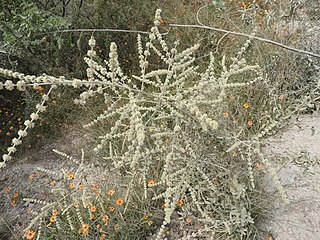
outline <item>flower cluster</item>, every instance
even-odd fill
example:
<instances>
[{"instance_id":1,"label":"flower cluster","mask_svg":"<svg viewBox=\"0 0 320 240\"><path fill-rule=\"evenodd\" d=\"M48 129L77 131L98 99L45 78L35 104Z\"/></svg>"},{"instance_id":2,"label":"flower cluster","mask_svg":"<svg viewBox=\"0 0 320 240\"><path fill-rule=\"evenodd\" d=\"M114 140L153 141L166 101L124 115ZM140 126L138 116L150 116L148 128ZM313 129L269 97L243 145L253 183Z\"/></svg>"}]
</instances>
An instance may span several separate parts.
<instances>
[{"instance_id":1,"label":"flower cluster","mask_svg":"<svg viewBox=\"0 0 320 240\"><path fill-rule=\"evenodd\" d=\"M42 102L36 106L37 111L30 114L30 120L26 120L24 123L25 127L23 130L19 130L18 133L18 137L12 139L12 146L7 148L7 153L2 156L3 161L1 162L0 163L0 168L4 167L6 166L6 162L11 160L12 158L12 154L17 151L16 147L22 143L21 139L27 136L28 134L27 130L33 128L34 126L34 121L38 120L39 118L39 113L46 111L46 108L45 103L49 100L49 96L48 96L51 92L53 88L53 86L49 89L48 93L42 96ZM17 84L18 85L19 81Z\"/></svg>"}]
</instances>

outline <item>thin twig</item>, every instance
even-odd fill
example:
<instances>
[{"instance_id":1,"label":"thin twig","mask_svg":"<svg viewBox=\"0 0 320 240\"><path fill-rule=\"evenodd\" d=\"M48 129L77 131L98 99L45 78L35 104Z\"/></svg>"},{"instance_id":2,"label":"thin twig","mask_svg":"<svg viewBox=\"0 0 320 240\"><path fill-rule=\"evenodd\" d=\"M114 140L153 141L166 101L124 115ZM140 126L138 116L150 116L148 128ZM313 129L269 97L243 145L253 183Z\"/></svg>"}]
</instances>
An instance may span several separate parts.
<instances>
[{"instance_id":1,"label":"thin twig","mask_svg":"<svg viewBox=\"0 0 320 240\"><path fill-rule=\"evenodd\" d=\"M219 46L222 41L228 34L229 33L225 33L219 40L217 43L216 48L215 54L216 53L218 53L219 47Z\"/></svg>"},{"instance_id":2,"label":"thin twig","mask_svg":"<svg viewBox=\"0 0 320 240\"><path fill-rule=\"evenodd\" d=\"M228 30L211 27L205 25L199 21L199 17L198 16L199 12L198 10L197 16L197 20L199 24L190 25L186 24L168 24L169 28L167 32L161 34L161 35L165 35L169 34L172 27L193 28L198 28L216 31L221 32L232 35L241 36L257 40L271 44L275 45L293 52L304 54L315 57L320 58L320 55L318 54L288 46L272 40L243 33L230 31ZM35 36L39 36L49 34L59 33L78 32L114 32L131 33L135 33L146 34L148 35L152 33L144 31L136 30L113 29L64 29L66 30L61 30L49 32L38 34ZM203 9L204 8L200 8L199 10Z\"/></svg>"},{"instance_id":3,"label":"thin twig","mask_svg":"<svg viewBox=\"0 0 320 240\"><path fill-rule=\"evenodd\" d=\"M261 37L253 36L248 34L230 31L222 29L211 27L203 25L193 25L175 24L169 24L170 27L174 27L193 28L198 28L216 31L226 33L232 35L241 36L257 40L275 45L288 50L291 51L304 54L315 57L320 58L320 55L318 54L303 50L288 46L272 40L263 38Z\"/></svg>"},{"instance_id":4,"label":"thin twig","mask_svg":"<svg viewBox=\"0 0 320 240\"><path fill-rule=\"evenodd\" d=\"M70 29L60 30L49 32L38 34L36 34L36 36L47 35L47 34L62 33L79 32L116 32L129 33L133 33L146 34L148 35L152 33L150 32L142 31L138 30L134 30L116 29L110 29L106 28L108 29ZM169 28L167 32L160 34L162 35L166 35L170 32L171 28Z\"/></svg>"},{"instance_id":5,"label":"thin twig","mask_svg":"<svg viewBox=\"0 0 320 240\"><path fill-rule=\"evenodd\" d=\"M207 5L203 5L205 6L200 7L197 12L196 15L196 19L199 24L200 25L206 26L200 21L199 17L199 14L201 10L209 6Z\"/></svg>"}]
</instances>

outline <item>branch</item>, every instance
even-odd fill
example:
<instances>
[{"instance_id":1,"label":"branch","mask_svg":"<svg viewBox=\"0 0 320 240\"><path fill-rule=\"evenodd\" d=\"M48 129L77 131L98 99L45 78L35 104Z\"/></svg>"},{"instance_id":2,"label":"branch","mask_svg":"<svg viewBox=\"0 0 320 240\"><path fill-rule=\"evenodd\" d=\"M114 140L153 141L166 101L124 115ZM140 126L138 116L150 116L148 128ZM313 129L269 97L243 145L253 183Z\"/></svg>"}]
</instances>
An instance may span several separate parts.
<instances>
[{"instance_id":1,"label":"branch","mask_svg":"<svg viewBox=\"0 0 320 240\"><path fill-rule=\"evenodd\" d=\"M77 32L114 32L132 33L146 34L148 35L152 33L150 32L143 31L137 30L133 30L115 29L67 29L63 30L60 30L49 32L38 34L34 35L36 36L40 36L49 34L60 33ZM161 34L162 35L166 35L170 32L171 28L168 28L170 29L166 32Z\"/></svg>"},{"instance_id":2,"label":"branch","mask_svg":"<svg viewBox=\"0 0 320 240\"><path fill-rule=\"evenodd\" d=\"M318 54L303 50L288 46L272 40L250 35L248 34L230 31L222 29L211 27L204 25L199 25L197 24L193 25L173 24L169 24L170 29L166 32L161 34L162 35L168 35L172 27L194 28L198 28L216 31L221 32L232 35L241 36L257 40L271 44L286 49L290 51L299 53L307 55L318 58L320 58L320 55ZM137 30L133 30L113 29L67 29L65 30L61 30L49 32L38 34L35 36L40 36L50 34L58 33L79 32L112 32L133 33L146 34L148 35L152 33L144 31Z\"/></svg>"},{"instance_id":3,"label":"branch","mask_svg":"<svg viewBox=\"0 0 320 240\"><path fill-rule=\"evenodd\" d=\"M221 32L232 35L241 36L257 40L271 44L275 45L293 52L304 54L318 58L320 58L320 55L318 54L303 50L288 46L272 40L254 36L248 34L230 31L222 29L211 27L204 25L193 25L173 24L169 24L170 27L174 27L193 28L198 28L216 31L219 32Z\"/></svg>"}]
</instances>

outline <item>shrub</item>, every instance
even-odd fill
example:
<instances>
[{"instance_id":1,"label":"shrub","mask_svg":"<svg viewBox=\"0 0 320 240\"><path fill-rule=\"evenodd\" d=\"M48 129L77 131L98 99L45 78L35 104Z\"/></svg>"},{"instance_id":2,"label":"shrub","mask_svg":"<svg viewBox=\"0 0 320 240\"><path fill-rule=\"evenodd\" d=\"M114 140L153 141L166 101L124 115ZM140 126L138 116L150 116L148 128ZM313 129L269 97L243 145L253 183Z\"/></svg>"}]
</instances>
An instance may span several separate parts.
<instances>
[{"instance_id":1,"label":"shrub","mask_svg":"<svg viewBox=\"0 0 320 240\"><path fill-rule=\"evenodd\" d=\"M15 87L22 91L29 85L51 85L50 91L42 96L42 102L37 105L37 111L30 115L31 119L25 121L25 129L19 132L19 137L13 140L13 146L8 148L8 154L4 155L2 165L11 158L22 138L26 136L28 128L32 128L40 113L45 111L49 95L58 85L71 85L75 87L89 87L89 90L82 92L75 103L84 105L98 94L103 96L108 108L95 119L83 127L87 128L99 125L110 130L99 136L101 142L93 149L106 161L122 172L124 177L129 184L127 190L129 194L135 185L140 185L143 190L142 201L151 200L148 191L148 179L154 179L155 183L150 185L157 188L153 200L163 199L164 209L164 219L156 237L161 239L166 229L171 223L171 216L177 209L198 218L197 223L204 226L191 234L201 236L205 233L213 235L219 232L245 235L248 224L253 222L245 202L247 194L246 185L241 183L243 176L231 176L228 169L220 177L221 155L217 149L222 147L219 143L219 106L225 101L229 89L246 87L263 80L262 71L258 65L248 65L244 58L232 58L227 61L226 57L221 58L221 71L215 72L215 61L212 54L207 68L201 72L195 61L194 52L199 48L198 44L180 51L177 40L171 47L165 42L158 29L161 20L160 11L157 11L154 25L147 40L143 41L142 37L138 36L138 48L140 75L130 78L124 75L119 63L116 43L111 43L109 57L104 66L95 61L96 55L94 50L95 40L92 36L89 42L90 49L85 60L88 65L87 72L88 81L76 79L71 81L61 77L45 76L35 77L0 69L3 74L21 79L15 84L8 80L2 85L9 90ZM71 230L78 229L72 226L74 220L64 208L73 204L78 205L72 197L72 202L64 202L60 210L65 214ZM230 212L230 219L219 218L215 213L220 211L219 202L225 211ZM155 69L149 67L157 56L163 62L161 68ZM42 212L32 223L39 220L40 231L46 211ZM249 80L240 82L238 75L248 75ZM50 209L56 203L49 203L42 210ZM254 188L252 168L250 167L250 180ZM133 200L128 193L125 199L127 204ZM86 224L79 217L78 224ZM151 176L152 172L158 172L158 176ZM209 162L213 163L211 168L206 167ZM76 180L74 187L78 185L80 180ZM80 196L71 194L76 198ZM242 52L237 56L242 57ZM214 165L218 162L218 168ZM222 177L226 182L222 183Z\"/></svg>"},{"instance_id":2,"label":"shrub","mask_svg":"<svg viewBox=\"0 0 320 240\"><path fill-rule=\"evenodd\" d=\"M89 48L85 61L87 65L87 80L75 79L69 80L66 76L57 77L45 75L36 77L1 68L0 73L7 77L19 79L17 82L7 81L0 85L7 90L17 89L23 91L28 87L49 86L41 101L36 107L36 111L30 114L30 119L24 122L25 128L17 133L19 137L12 139L12 146L8 148L8 153L3 155L2 168L10 160L18 145L39 118L39 114L46 111L51 92L62 86L78 88L81 92L80 97L73 102L81 106L96 105L96 95L103 99L98 116L83 126L87 129L91 129L96 135L97 146L93 149L97 156L90 156L90 164L84 163L84 158L78 161L67 155L59 153L74 163L77 167L66 172L43 169L39 170L55 175L62 180L61 188L52 190L53 195L47 202L31 198L25 200L45 205L26 230L26 234L40 238L71 236L75 234L80 237L94 237L109 233L111 238L123 238L129 236L133 239L141 237L141 232L156 239L161 239L172 233L176 239L205 239L220 238L249 239L258 234L253 225L263 210L258 179L261 168L265 168L273 175L280 194L287 201L286 195L274 170L260 150L261 139L279 127L281 121L290 116L291 112L285 114L280 107L269 116L270 110L279 105L277 94L271 91L272 84L257 63L249 64L245 59L245 53L251 45L251 39L248 39L234 57L216 57L211 51L206 65L195 58L200 45L196 44L186 49L179 46L179 41L167 42L158 29L161 22L160 10L157 10L151 33L145 38L137 36L137 49L139 61L139 73L128 76L120 66L116 42L111 43L108 60L99 59L95 50L96 42L93 34L89 41ZM93 163L107 166L107 171L118 172L125 186L116 191L122 194L114 204L123 206L112 219L107 213L108 190L111 186L96 185L103 173L90 174L90 179L85 180L83 173L93 167ZM267 101L266 97L251 102L245 91L255 91L254 85L261 87L258 92L267 89L271 104L260 108L256 101ZM101 227L107 220L111 227L107 232Z\"/></svg>"}]
</instances>

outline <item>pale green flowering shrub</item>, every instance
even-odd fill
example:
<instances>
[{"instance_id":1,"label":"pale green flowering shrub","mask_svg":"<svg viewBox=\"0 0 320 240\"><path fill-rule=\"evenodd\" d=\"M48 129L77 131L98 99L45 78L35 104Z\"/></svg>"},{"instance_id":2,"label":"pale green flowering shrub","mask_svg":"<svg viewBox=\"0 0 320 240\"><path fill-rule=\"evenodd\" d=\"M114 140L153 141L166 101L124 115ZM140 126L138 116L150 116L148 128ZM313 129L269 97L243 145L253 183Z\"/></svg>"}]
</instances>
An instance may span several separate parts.
<instances>
[{"instance_id":1,"label":"pale green flowering shrub","mask_svg":"<svg viewBox=\"0 0 320 240\"><path fill-rule=\"evenodd\" d=\"M62 85L85 89L74 102L83 106L95 100L95 96L103 96L106 107L96 118L83 126L88 129L99 130L98 142L94 149L100 161L112 165L112 169L121 173L127 184L124 201L126 205L124 215L128 206L134 206L138 201L150 204L161 201L164 207L154 239L164 239L167 228L183 229L176 236L186 239L191 236L194 240L206 236L212 239L217 236L247 235L250 224L254 223L254 217L250 215L253 202L247 200L255 189L255 181L253 167L253 161L260 159L269 167L268 162L259 150L258 142L273 126L273 122L251 140L225 143L227 139L223 130L219 128L221 109L228 93L234 89L245 88L265 80L260 66L248 64L242 56L251 43L250 38L234 58L224 56L217 62L211 53L206 67L198 65L195 56L200 44L195 45L183 50L179 49L179 41L170 44L165 41L158 28L161 19L160 10L157 10L153 27L147 38L137 37L137 44L140 72L138 76L126 76L119 63L116 43L111 44L108 60L101 64L94 49L95 41L93 35L89 41L90 48L86 58L88 80L73 79L69 80L64 77L45 76L30 76L0 68L0 73L7 77L19 79L17 83L9 80L0 86L8 90L16 89L23 90L30 86L51 85L50 89L36 109L25 122L25 129L20 131L8 149L8 153L3 155L0 167L4 167L6 163L11 160L16 147L27 134L27 130L33 127L40 114L46 110L50 92ZM69 227L71 232L75 232L86 224L79 206L85 202L80 194L67 192L66 188L58 189L57 200L47 203L32 199L25 200L44 204L42 211L32 222L26 231L38 224L38 239L41 239L45 220L49 211L54 207L58 207L66 216L55 222L58 231L62 224ZM239 150L243 161L237 163L228 155L231 150ZM184 231L184 219L191 215L194 219L194 224ZM241 165L247 165L248 171L244 173L235 171ZM155 58L161 60L161 66L154 67ZM80 185L81 174L74 185ZM49 170L41 169L50 174L56 174ZM280 192L284 195L282 187L278 183ZM155 179L154 183L147 184L150 179ZM95 196L89 194L86 198L91 199ZM135 192L137 188L144 191Z\"/></svg>"}]
</instances>

